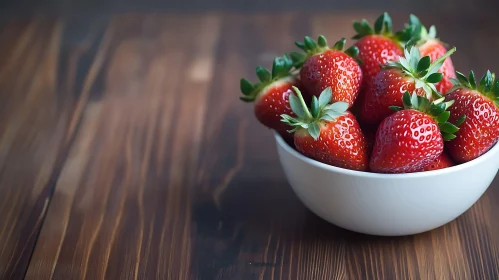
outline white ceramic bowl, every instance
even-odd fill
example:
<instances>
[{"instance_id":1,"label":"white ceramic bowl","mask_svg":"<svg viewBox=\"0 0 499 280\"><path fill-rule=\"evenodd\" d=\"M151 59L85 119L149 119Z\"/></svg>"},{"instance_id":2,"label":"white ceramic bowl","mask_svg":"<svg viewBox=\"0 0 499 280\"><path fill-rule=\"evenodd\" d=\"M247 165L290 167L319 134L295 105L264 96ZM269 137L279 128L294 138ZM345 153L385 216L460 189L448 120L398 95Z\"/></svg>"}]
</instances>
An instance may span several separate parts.
<instances>
[{"instance_id":1,"label":"white ceramic bowl","mask_svg":"<svg viewBox=\"0 0 499 280\"><path fill-rule=\"evenodd\" d=\"M499 145L496 145L484 155L472 161L445 169L432 171L403 174L381 174L349 170L324 164L304 156L288 145L279 135L275 134L279 158L288 180L294 191L304 204L313 212L324 219L342 228L357 232L374 235L393 236L416 234L437 228L453 220L467 210L482 196L493 180L499 168Z\"/></svg>"}]
</instances>

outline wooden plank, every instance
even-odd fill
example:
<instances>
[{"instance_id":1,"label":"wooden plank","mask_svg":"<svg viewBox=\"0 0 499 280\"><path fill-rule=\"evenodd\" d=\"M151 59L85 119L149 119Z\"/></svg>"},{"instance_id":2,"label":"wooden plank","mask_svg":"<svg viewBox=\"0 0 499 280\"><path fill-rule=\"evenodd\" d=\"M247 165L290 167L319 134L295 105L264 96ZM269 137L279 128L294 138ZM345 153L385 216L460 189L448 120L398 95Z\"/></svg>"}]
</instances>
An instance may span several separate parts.
<instances>
[{"instance_id":1,"label":"wooden plank","mask_svg":"<svg viewBox=\"0 0 499 280\"><path fill-rule=\"evenodd\" d=\"M30 20L8 21L1 32L0 73L0 209L3 213L0 219L0 279L22 279L25 273L50 201L52 192L72 137L73 133L67 129L72 118L77 124L79 117L73 110L79 95L60 94L62 77L59 65L65 61L61 53L61 43L65 27L61 21L55 21L40 16Z\"/></svg>"},{"instance_id":2,"label":"wooden plank","mask_svg":"<svg viewBox=\"0 0 499 280\"><path fill-rule=\"evenodd\" d=\"M55 106L58 98L54 94L56 72L62 24L59 22L39 18L29 21L12 21L6 25L0 36L1 48L0 63L0 210L2 214L0 218L0 279L21 279L25 272L49 201L54 179L53 169L57 166L58 156L62 148L58 145L65 136L64 129L64 110Z\"/></svg>"},{"instance_id":3,"label":"wooden plank","mask_svg":"<svg viewBox=\"0 0 499 280\"><path fill-rule=\"evenodd\" d=\"M102 74L102 92L93 92L84 111L84 118L59 180L27 274L26 279L186 279L190 269L191 250L190 231L190 198L196 174L195 165L199 147L204 140L200 138L213 67L213 54L218 43L219 21L218 16L139 16L127 15L114 18L110 24L109 51Z\"/></svg>"}]
</instances>

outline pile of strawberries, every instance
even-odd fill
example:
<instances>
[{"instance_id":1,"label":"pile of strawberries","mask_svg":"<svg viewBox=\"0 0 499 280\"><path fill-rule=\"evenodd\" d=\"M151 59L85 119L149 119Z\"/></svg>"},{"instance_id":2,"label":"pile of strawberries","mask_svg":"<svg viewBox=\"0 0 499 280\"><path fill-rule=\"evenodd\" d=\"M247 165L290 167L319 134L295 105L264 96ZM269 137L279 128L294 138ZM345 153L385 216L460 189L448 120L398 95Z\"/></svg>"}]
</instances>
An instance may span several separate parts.
<instances>
[{"instance_id":1,"label":"pile of strawberries","mask_svg":"<svg viewBox=\"0 0 499 280\"><path fill-rule=\"evenodd\" d=\"M285 140L305 156L324 163L347 169L384 173L406 173L440 169L475 159L489 150L499 140L499 82L489 70L478 82L472 71L466 76L455 70L450 56L456 49L448 49L436 36L435 27L425 28L416 16L411 15L409 22L399 32L393 32L391 19L385 12L376 21L373 29L365 19L352 25L357 33L353 38L357 42L345 50L346 39L341 39L331 47L324 36L319 36L316 41L309 37L295 45L303 51L283 55L274 59L271 71L260 66L255 69L259 82L254 84L245 79L240 80L243 101L254 102L254 112L260 123L280 133Z\"/></svg>"}]
</instances>

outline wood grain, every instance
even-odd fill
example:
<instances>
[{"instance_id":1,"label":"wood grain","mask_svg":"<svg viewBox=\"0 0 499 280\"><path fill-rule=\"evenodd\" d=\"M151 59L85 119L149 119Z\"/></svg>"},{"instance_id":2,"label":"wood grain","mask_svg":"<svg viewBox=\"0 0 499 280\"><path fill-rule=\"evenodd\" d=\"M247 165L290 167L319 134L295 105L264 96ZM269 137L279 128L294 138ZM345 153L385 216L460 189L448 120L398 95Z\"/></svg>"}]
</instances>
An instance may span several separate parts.
<instances>
[{"instance_id":1,"label":"wood grain","mask_svg":"<svg viewBox=\"0 0 499 280\"><path fill-rule=\"evenodd\" d=\"M7 22L0 31L0 208L3 214L0 218L0 279L383 279L499 279L499 224L495 215L499 210L499 179L495 180L479 202L458 219L433 231L413 236L386 238L356 234L336 227L315 216L302 205L289 186L278 161L272 133L254 120L252 106L238 101L240 77L256 80L254 71L257 64L269 67L274 56L295 49L292 42L307 36L326 35L331 42L342 37L351 38L351 21L365 17L373 21L378 11L312 14L304 13L264 14L131 14L52 20L41 17ZM499 63L499 58L491 55L499 46L494 26L499 20L469 15L457 16L424 14L421 18L425 24L438 24L440 38L459 49L452 61L463 73L474 68L479 74ZM399 27L409 14L391 14Z\"/></svg>"},{"instance_id":2,"label":"wood grain","mask_svg":"<svg viewBox=\"0 0 499 280\"><path fill-rule=\"evenodd\" d=\"M49 202L54 183L57 178L56 169L60 166L59 157L65 146L59 145L65 136L64 125L69 107L57 107L58 102L66 101L55 96L56 75L62 23L38 18L28 21L11 22L2 31L0 37L2 44L0 58L1 63L0 72L0 208L2 214L0 218L0 279L20 279L24 275L41 225Z\"/></svg>"}]
</instances>

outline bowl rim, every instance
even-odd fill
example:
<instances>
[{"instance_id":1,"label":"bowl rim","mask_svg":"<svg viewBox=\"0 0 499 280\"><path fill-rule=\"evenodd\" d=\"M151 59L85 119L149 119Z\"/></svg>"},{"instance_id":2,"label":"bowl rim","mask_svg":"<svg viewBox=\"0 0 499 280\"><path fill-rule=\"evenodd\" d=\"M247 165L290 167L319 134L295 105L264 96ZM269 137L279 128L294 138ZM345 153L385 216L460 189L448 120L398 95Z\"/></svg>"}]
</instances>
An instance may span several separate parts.
<instances>
[{"instance_id":1,"label":"bowl rim","mask_svg":"<svg viewBox=\"0 0 499 280\"><path fill-rule=\"evenodd\" d=\"M499 150L499 146L497 142L485 153L479 157L473 160L447 168L437 170L395 174L380 173L352 170L334 166L326 164L304 156L286 143L280 134L274 131L274 136L278 145L280 146L288 153L299 160L306 163L328 171L350 175L381 179L410 178L418 178L432 176L437 176L461 171L463 170L479 164L494 156Z\"/></svg>"}]
</instances>

